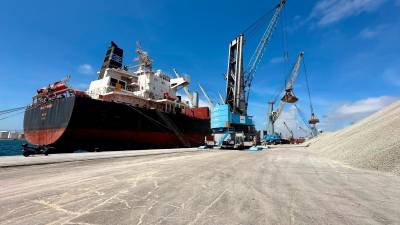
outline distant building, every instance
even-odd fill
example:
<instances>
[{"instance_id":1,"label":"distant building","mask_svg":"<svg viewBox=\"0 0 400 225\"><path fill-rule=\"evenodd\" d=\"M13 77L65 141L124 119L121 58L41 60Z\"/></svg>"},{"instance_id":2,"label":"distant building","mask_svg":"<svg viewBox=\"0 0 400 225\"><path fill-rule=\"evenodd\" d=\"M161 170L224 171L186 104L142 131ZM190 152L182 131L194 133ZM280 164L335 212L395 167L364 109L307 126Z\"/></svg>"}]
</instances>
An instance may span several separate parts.
<instances>
[{"instance_id":1,"label":"distant building","mask_svg":"<svg viewBox=\"0 0 400 225\"><path fill-rule=\"evenodd\" d=\"M17 132L9 132L8 139L18 139L19 133Z\"/></svg>"},{"instance_id":2,"label":"distant building","mask_svg":"<svg viewBox=\"0 0 400 225\"><path fill-rule=\"evenodd\" d=\"M25 139L24 133L19 133L18 138L18 139L23 140L21 139Z\"/></svg>"},{"instance_id":3,"label":"distant building","mask_svg":"<svg viewBox=\"0 0 400 225\"><path fill-rule=\"evenodd\" d=\"M24 137L24 133L23 133L16 131L0 131L0 139L22 139L26 138Z\"/></svg>"},{"instance_id":4,"label":"distant building","mask_svg":"<svg viewBox=\"0 0 400 225\"><path fill-rule=\"evenodd\" d=\"M10 133L9 131L0 131L0 139L8 139L8 137Z\"/></svg>"}]
</instances>

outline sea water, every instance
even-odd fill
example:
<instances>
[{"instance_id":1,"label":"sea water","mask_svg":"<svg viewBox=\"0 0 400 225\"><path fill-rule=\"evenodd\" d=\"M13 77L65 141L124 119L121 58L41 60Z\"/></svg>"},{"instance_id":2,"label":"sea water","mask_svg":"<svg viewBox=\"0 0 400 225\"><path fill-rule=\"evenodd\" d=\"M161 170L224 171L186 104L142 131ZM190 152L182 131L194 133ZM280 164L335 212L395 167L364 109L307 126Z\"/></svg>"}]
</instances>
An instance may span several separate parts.
<instances>
[{"instance_id":1,"label":"sea water","mask_svg":"<svg viewBox=\"0 0 400 225\"><path fill-rule=\"evenodd\" d=\"M24 140L14 140L0 139L0 156L7 156L18 155L22 155L22 144L28 143Z\"/></svg>"}]
</instances>

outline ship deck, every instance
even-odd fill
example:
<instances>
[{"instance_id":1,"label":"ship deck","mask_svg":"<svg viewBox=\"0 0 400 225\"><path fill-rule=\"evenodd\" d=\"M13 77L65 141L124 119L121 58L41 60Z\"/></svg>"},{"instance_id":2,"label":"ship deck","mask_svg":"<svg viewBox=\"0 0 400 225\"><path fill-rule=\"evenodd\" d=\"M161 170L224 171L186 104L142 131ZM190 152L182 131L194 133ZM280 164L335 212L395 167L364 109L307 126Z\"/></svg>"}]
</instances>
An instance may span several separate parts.
<instances>
[{"instance_id":1,"label":"ship deck","mask_svg":"<svg viewBox=\"0 0 400 225\"><path fill-rule=\"evenodd\" d=\"M331 160L320 157L307 151L302 147L278 147L270 150L257 152L187 149L66 154L25 158L19 157L2 157L0 173L0 224L210 224L400 224L400 218L400 177L388 174L352 168Z\"/></svg>"}]
</instances>

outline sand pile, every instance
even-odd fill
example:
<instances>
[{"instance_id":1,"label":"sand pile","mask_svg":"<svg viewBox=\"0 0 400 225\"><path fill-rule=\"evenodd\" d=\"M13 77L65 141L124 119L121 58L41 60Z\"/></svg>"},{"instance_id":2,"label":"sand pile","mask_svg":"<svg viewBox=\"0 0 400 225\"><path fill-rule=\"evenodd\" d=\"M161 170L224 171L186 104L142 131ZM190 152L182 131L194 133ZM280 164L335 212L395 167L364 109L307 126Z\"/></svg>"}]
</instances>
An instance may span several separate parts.
<instances>
[{"instance_id":1,"label":"sand pile","mask_svg":"<svg viewBox=\"0 0 400 225\"><path fill-rule=\"evenodd\" d=\"M355 124L341 130L335 132L325 133L314 139L309 141L309 147L308 149L321 155L332 159L340 161L355 167L391 172L400 176L400 100L386 108L360 121Z\"/></svg>"}]
</instances>

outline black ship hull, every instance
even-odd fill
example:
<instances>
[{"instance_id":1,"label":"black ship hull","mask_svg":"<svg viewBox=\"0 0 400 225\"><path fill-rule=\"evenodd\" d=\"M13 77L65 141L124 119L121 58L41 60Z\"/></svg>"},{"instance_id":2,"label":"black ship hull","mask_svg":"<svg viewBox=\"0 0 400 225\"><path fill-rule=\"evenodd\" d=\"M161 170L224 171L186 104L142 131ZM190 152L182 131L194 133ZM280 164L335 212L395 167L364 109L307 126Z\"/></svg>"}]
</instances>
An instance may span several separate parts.
<instances>
[{"instance_id":1,"label":"black ship hull","mask_svg":"<svg viewBox=\"0 0 400 225\"><path fill-rule=\"evenodd\" d=\"M40 146L52 147L52 153L71 152L78 150L94 151L115 150L145 149L154 148L195 147L204 143L204 137L210 133L210 123L209 119L202 119L190 117L184 114L178 113L174 114L162 112L150 109L135 107L127 104L97 100L87 97L70 96L70 97L60 98L44 104L30 107L25 111L24 122L24 130L26 139L29 143Z\"/></svg>"}]
</instances>

